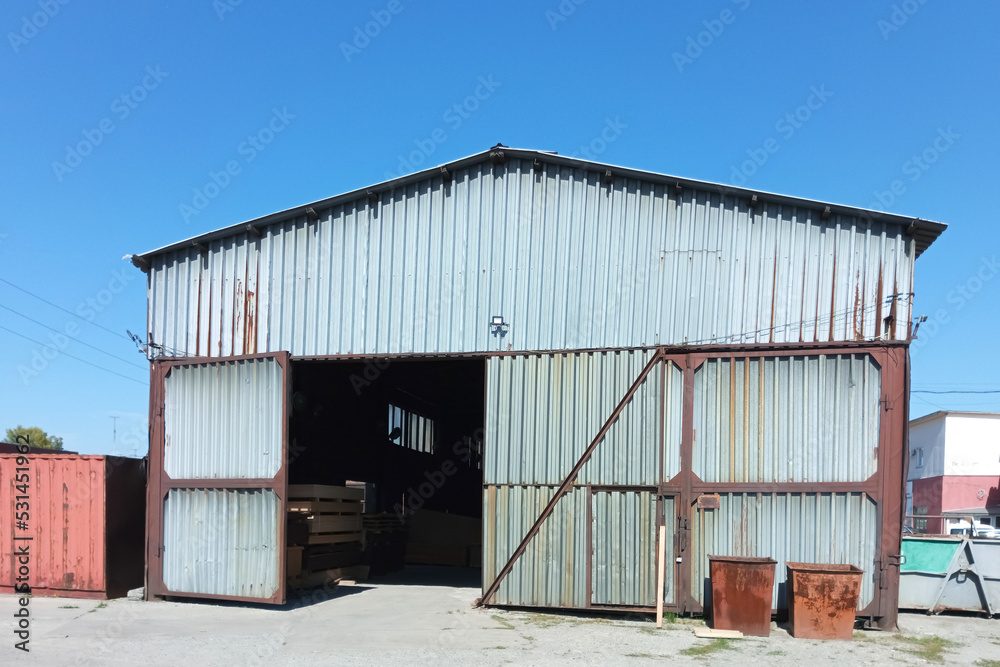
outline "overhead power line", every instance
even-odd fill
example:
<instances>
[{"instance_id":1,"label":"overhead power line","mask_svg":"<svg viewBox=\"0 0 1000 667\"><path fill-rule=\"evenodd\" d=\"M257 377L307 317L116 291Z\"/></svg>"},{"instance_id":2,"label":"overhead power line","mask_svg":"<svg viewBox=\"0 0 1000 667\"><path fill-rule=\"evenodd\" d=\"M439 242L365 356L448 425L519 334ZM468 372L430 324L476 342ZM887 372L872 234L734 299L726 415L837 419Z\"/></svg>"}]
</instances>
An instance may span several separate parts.
<instances>
[{"instance_id":1,"label":"overhead power line","mask_svg":"<svg viewBox=\"0 0 1000 667\"><path fill-rule=\"evenodd\" d=\"M146 371L147 368L137 363L110 353L97 347L77 339L73 339L75 342L95 350L105 355ZM66 334L53 327L47 325L0 303L0 308L7 310L19 316L56 333L65 336Z\"/></svg>"},{"instance_id":2,"label":"overhead power line","mask_svg":"<svg viewBox=\"0 0 1000 667\"><path fill-rule=\"evenodd\" d=\"M1000 394L1000 390L950 390L944 391L922 390L911 390L911 393L922 394Z\"/></svg>"},{"instance_id":3,"label":"overhead power line","mask_svg":"<svg viewBox=\"0 0 1000 667\"><path fill-rule=\"evenodd\" d=\"M98 365L60 350L60 354L112 374L145 386L149 383L140 381L117 372ZM6 327L0 326L0 329L4 330L26 340L43 346L47 346L47 344L33 339L10 329Z\"/></svg>"},{"instance_id":4,"label":"overhead power line","mask_svg":"<svg viewBox=\"0 0 1000 667\"><path fill-rule=\"evenodd\" d=\"M47 300L19 286L12 283L6 279L0 278L0 281L44 303L68 314L114 335L119 336L128 340L127 336L89 320L69 310Z\"/></svg>"}]
</instances>

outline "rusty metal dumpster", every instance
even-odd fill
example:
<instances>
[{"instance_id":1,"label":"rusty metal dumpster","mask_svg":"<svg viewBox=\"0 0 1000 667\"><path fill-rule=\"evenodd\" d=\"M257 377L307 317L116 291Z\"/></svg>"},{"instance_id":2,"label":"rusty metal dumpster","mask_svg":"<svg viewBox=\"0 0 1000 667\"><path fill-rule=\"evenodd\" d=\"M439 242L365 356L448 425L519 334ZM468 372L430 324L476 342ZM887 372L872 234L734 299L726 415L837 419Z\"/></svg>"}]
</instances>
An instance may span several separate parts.
<instances>
[{"instance_id":1,"label":"rusty metal dumpster","mask_svg":"<svg viewBox=\"0 0 1000 667\"><path fill-rule=\"evenodd\" d=\"M709 555L712 596L712 622L715 629L740 630L744 635L759 636L768 636L770 631L771 607L776 561L770 558L723 556Z\"/></svg>"},{"instance_id":2,"label":"rusty metal dumpster","mask_svg":"<svg viewBox=\"0 0 1000 667\"><path fill-rule=\"evenodd\" d=\"M788 610L789 632L797 638L852 640L856 610L863 571L854 565L844 564L818 564L795 562L786 562L787 572L786 585Z\"/></svg>"}]
</instances>

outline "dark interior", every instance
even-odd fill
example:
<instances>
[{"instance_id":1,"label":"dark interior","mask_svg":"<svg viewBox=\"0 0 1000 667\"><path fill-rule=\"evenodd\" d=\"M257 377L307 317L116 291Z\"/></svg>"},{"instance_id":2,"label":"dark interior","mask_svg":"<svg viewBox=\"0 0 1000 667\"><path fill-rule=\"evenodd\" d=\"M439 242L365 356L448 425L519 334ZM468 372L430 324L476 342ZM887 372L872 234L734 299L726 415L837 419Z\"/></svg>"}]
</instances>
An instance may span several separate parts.
<instances>
[{"instance_id":1,"label":"dark interior","mask_svg":"<svg viewBox=\"0 0 1000 667\"><path fill-rule=\"evenodd\" d=\"M481 456L484 424L485 362L481 359L404 359L356 361L295 361L292 365L292 402L289 439L288 484L365 485L365 514L389 514L405 522L407 526L406 564L477 566L481 530L483 477Z\"/></svg>"}]
</instances>

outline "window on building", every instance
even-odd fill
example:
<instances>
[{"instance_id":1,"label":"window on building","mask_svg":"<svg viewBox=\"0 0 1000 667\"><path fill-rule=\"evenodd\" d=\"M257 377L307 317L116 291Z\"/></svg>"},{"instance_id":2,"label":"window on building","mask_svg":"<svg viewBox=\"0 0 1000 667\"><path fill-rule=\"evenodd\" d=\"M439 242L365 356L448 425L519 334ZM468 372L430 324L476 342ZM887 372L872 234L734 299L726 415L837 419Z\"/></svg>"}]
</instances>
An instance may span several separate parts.
<instances>
[{"instance_id":1,"label":"window on building","mask_svg":"<svg viewBox=\"0 0 1000 667\"><path fill-rule=\"evenodd\" d=\"M991 522L991 518L989 517L981 517L980 519L980 523L988 526L992 525Z\"/></svg>"},{"instance_id":2,"label":"window on building","mask_svg":"<svg viewBox=\"0 0 1000 667\"><path fill-rule=\"evenodd\" d=\"M435 444L435 424L433 420L410 410L389 403L388 408L388 437L390 442L424 453L433 453Z\"/></svg>"},{"instance_id":3,"label":"window on building","mask_svg":"<svg viewBox=\"0 0 1000 667\"><path fill-rule=\"evenodd\" d=\"M924 452L923 448L917 448L916 451L916 467L921 468L924 466Z\"/></svg>"},{"instance_id":4,"label":"window on building","mask_svg":"<svg viewBox=\"0 0 1000 667\"><path fill-rule=\"evenodd\" d=\"M914 533L926 533L927 531L928 520L926 519L914 518ZM928 506L915 506L913 509L913 515L926 515L928 512Z\"/></svg>"}]
</instances>

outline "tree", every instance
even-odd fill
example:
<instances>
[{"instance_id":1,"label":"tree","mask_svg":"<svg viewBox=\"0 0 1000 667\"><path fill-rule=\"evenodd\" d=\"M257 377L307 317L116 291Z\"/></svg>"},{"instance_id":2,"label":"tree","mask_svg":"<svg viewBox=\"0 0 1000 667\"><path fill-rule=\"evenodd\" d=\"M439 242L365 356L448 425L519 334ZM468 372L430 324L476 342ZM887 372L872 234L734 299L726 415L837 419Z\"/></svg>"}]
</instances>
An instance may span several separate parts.
<instances>
[{"instance_id":1,"label":"tree","mask_svg":"<svg viewBox=\"0 0 1000 667\"><path fill-rule=\"evenodd\" d=\"M63 438L55 436L50 436L43 431L38 427L30 427L26 428L19 425L15 428L6 430L6 434L5 438L7 442L16 444L24 442L17 440L18 436L27 436L29 446L58 450L62 450L63 446Z\"/></svg>"}]
</instances>

